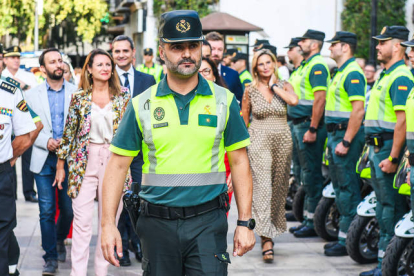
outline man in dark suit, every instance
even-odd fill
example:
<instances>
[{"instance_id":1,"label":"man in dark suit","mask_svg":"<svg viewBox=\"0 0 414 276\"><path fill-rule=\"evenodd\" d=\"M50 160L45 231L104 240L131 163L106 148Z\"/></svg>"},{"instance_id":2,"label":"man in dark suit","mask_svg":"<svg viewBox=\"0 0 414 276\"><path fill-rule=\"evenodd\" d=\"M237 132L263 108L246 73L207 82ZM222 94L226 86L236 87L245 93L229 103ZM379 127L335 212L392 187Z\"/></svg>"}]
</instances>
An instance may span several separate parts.
<instances>
[{"instance_id":1,"label":"man in dark suit","mask_svg":"<svg viewBox=\"0 0 414 276\"><path fill-rule=\"evenodd\" d=\"M222 76L227 85L229 89L235 96L238 101L241 102L243 94L243 90L239 76L238 72L228 67L221 64L221 62L223 59L224 49L225 51L223 36L217 32L211 32L206 35L206 39L211 46L212 51L211 52L211 58L215 63L221 76Z\"/></svg>"},{"instance_id":2,"label":"man in dark suit","mask_svg":"<svg viewBox=\"0 0 414 276\"><path fill-rule=\"evenodd\" d=\"M131 98L137 96L151 86L156 84L154 77L150 75L135 70L133 64L133 59L135 55L135 50L133 42L131 38L124 35L120 35L113 40L112 47L112 53L116 66L116 70L120 79L121 85L129 89L131 93ZM139 238L133 230L127 211L124 209L120 217L118 224L118 228L122 236L123 250L123 256L120 260L120 266L129 266L131 263L128 250L130 241L137 260L141 261L142 257L142 253ZM139 155L134 158L130 166L132 180L140 184L142 179L142 171L143 159L141 151Z\"/></svg>"}]
</instances>

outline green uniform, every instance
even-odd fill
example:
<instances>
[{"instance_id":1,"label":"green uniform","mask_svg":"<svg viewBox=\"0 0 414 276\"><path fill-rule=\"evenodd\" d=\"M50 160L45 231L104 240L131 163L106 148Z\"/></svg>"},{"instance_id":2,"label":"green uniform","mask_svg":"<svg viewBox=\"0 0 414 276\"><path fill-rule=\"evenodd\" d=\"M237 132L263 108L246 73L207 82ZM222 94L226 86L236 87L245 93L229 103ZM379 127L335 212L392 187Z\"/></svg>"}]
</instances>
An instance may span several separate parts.
<instances>
[{"instance_id":1,"label":"green uniform","mask_svg":"<svg viewBox=\"0 0 414 276\"><path fill-rule=\"evenodd\" d=\"M406 135L407 147L409 151L409 152L414 154L414 89L412 89L408 97L406 104L406 124L407 130ZM410 163L411 169L410 179L411 187L411 204L413 212L414 212L414 179L414 164Z\"/></svg>"},{"instance_id":2,"label":"green uniform","mask_svg":"<svg viewBox=\"0 0 414 276\"><path fill-rule=\"evenodd\" d=\"M144 159L141 198L149 203L170 207L183 207L196 206L210 201L227 192L225 173L224 154L247 146L250 142L248 133L240 114L239 106L233 94L225 89L205 80L202 76L198 75L199 81L198 86L185 96L170 90L165 77L158 85L153 86L132 100L127 109L110 148L114 153L126 156L135 156L142 150ZM227 243L227 224L225 209L218 209L213 211L187 219L166 220L144 215L140 216L137 226L137 233L142 241L144 275L170 275L172 271L177 275L224 275L230 256L226 253ZM159 237L168 237L161 242Z\"/></svg>"},{"instance_id":3,"label":"green uniform","mask_svg":"<svg viewBox=\"0 0 414 276\"><path fill-rule=\"evenodd\" d=\"M413 76L402 59L391 66L388 70L384 70L372 88L365 117L365 136L371 136L375 134L389 133L393 133L397 119L395 111L405 111L405 107L408 94L413 86ZM393 188L393 181L395 173L388 174L383 172L379 167L379 163L390 156L393 140L385 140L383 147L370 146L369 158L371 167L371 175L373 187L377 197L376 216L380 226L380 236L378 257L380 265L386 248L394 233L394 226L398 221L406 212L406 210L403 196L398 194L397 190ZM403 151L401 151L399 158L401 158Z\"/></svg>"},{"instance_id":4,"label":"green uniform","mask_svg":"<svg viewBox=\"0 0 414 276\"><path fill-rule=\"evenodd\" d=\"M136 69L141 72L144 73L148 74L153 76L157 84L158 83L159 83L162 78L164 77L163 70L162 66L158 64L155 63L154 62L152 67L146 67L145 64L140 64Z\"/></svg>"},{"instance_id":5,"label":"green uniform","mask_svg":"<svg viewBox=\"0 0 414 276\"><path fill-rule=\"evenodd\" d=\"M336 197L335 201L340 214L339 232L338 237L340 244L345 245L347 231L356 213L356 209L361 200L359 182L357 175L355 173L355 168L365 142L363 126L362 126L353 139L346 156L339 156L335 154L336 147L344 138L346 129L328 132L328 141L327 146L328 150L329 170ZM337 124L348 123L353 108L352 101L360 101L365 102L366 80L362 70L357 63L354 58L349 58L338 70L331 82L328 90L325 109L325 124L332 126Z\"/></svg>"},{"instance_id":6,"label":"green uniform","mask_svg":"<svg viewBox=\"0 0 414 276\"><path fill-rule=\"evenodd\" d=\"M252 82L252 77L249 71L246 70L242 71L239 75L239 77L243 87L244 88Z\"/></svg>"},{"instance_id":7,"label":"green uniform","mask_svg":"<svg viewBox=\"0 0 414 276\"><path fill-rule=\"evenodd\" d=\"M319 54L315 54L301 64L297 71L297 76L292 79L292 85L299 99L298 106L288 106L288 115L292 118L294 125L293 129L295 142L298 148L300 166L302 171L301 178L306 193L304 210L305 220L304 224L310 228L313 228L313 218L316 207L322 195L323 178L322 173L322 159L325 142L327 135L322 117L317 130L317 137L315 143L303 143L303 135L309 130L312 112L315 91L326 91L329 84L329 72L327 64Z\"/></svg>"}]
</instances>

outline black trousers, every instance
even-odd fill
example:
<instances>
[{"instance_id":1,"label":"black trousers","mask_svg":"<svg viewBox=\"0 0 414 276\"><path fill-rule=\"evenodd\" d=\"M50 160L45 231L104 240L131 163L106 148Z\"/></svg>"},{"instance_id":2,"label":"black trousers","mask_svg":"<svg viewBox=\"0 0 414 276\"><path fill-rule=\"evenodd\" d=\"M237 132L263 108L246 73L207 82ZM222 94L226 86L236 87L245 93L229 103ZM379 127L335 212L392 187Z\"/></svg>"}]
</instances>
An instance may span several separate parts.
<instances>
[{"instance_id":1,"label":"black trousers","mask_svg":"<svg viewBox=\"0 0 414 276\"><path fill-rule=\"evenodd\" d=\"M17 242L14 237L13 230L16 225L16 205L14 196L15 194L15 187L16 179L9 162L0 164L0 275L8 275L9 271L8 265L13 263L9 261L9 254L15 257L16 247L18 248Z\"/></svg>"},{"instance_id":2,"label":"black trousers","mask_svg":"<svg viewBox=\"0 0 414 276\"><path fill-rule=\"evenodd\" d=\"M25 151L22 156L22 173L23 191L25 198L36 195L36 193L34 190L34 173L30 171L30 164L32 152L32 147L31 147Z\"/></svg>"},{"instance_id":3,"label":"black trousers","mask_svg":"<svg viewBox=\"0 0 414 276\"><path fill-rule=\"evenodd\" d=\"M147 216L141 214L137 223L137 233L140 238L143 252L143 258L142 262L143 276L162 276L166 275L175 276L220 276L227 275L227 267L230 262L229 254L226 252L227 248L227 236L228 226L226 212L224 209L216 209L208 213L184 220L180 219L174 220L161 219Z\"/></svg>"}]
</instances>

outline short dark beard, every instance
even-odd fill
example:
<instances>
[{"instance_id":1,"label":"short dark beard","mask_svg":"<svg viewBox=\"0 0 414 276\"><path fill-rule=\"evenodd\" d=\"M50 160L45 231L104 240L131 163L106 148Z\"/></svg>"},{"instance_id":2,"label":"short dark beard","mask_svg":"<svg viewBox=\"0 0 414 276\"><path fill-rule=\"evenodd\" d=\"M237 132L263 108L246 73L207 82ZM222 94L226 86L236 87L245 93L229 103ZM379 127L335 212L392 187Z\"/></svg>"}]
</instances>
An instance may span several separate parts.
<instances>
[{"instance_id":1,"label":"short dark beard","mask_svg":"<svg viewBox=\"0 0 414 276\"><path fill-rule=\"evenodd\" d=\"M56 71L58 71L58 70L52 71L54 72L50 72L46 69L47 78L54 80L60 80L62 79L64 74L63 73L63 69L61 69L61 73L62 72L60 76L56 74Z\"/></svg>"},{"instance_id":2,"label":"short dark beard","mask_svg":"<svg viewBox=\"0 0 414 276\"><path fill-rule=\"evenodd\" d=\"M169 71L170 71L176 75L179 75L183 77L190 77L198 73L199 68L201 67L201 63L202 59L201 58L197 61L190 58L181 60L177 63L176 64L172 62L168 59L167 55L164 55L165 63ZM186 72L179 68L179 65L186 62L190 62L194 64L195 64L194 71L190 71Z\"/></svg>"}]
</instances>

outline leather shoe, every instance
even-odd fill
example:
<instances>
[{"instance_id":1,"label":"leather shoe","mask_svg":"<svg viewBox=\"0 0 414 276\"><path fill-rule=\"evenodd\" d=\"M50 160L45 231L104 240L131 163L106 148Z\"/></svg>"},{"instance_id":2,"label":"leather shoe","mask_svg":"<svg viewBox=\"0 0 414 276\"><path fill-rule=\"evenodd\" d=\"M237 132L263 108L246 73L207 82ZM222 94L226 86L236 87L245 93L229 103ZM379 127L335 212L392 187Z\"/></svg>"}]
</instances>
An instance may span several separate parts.
<instances>
[{"instance_id":1,"label":"leather shoe","mask_svg":"<svg viewBox=\"0 0 414 276\"><path fill-rule=\"evenodd\" d=\"M134 250L136 260L139 262L143 261L142 260L142 251L140 243L138 243L137 246L136 250Z\"/></svg>"},{"instance_id":2,"label":"leather shoe","mask_svg":"<svg viewBox=\"0 0 414 276\"><path fill-rule=\"evenodd\" d=\"M327 256L347 256L348 254L345 246L339 243L335 244L337 245L332 246L332 247L325 250L324 253Z\"/></svg>"},{"instance_id":3,"label":"leather shoe","mask_svg":"<svg viewBox=\"0 0 414 276\"><path fill-rule=\"evenodd\" d=\"M38 201L38 197L37 199L36 195L31 195L27 197L25 197L25 201L30 202L37 203Z\"/></svg>"},{"instance_id":4,"label":"leather shoe","mask_svg":"<svg viewBox=\"0 0 414 276\"><path fill-rule=\"evenodd\" d=\"M58 261L61 262L65 262L66 260L66 248L64 244L64 241L57 241L56 248L58 255Z\"/></svg>"},{"instance_id":5,"label":"leather shoe","mask_svg":"<svg viewBox=\"0 0 414 276\"><path fill-rule=\"evenodd\" d=\"M299 230L304 227L306 226L303 224L299 224L301 225L291 227L289 228L289 232L293 234L295 232Z\"/></svg>"},{"instance_id":6,"label":"leather shoe","mask_svg":"<svg viewBox=\"0 0 414 276\"><path fill-rule=\"evenodd\" d=\"M119 262L120 266L131 266L131 261L129 257L129 255L124 253L122 258L119 258Z\"/></svg>"},{"instance_id":7,"label":"leather shoe","mask_svg":"<svg viewBox=\"0 0 414 276\"><path fill-rule=\"evenodd\" d=\"M382 276L382 272L380 268L377 267L369 271L362 272L358 275L361 276Z\"/></svg>"},{"instance_id":8,"label":"leather shoe","mask_svg":"<svg viewBox=\"0 0 414 276\"><path fill-rule=\"evenodd\" d=\"M292 214L294 213L286 213L285 216L287 221L291 222L296 221L297 221L294 215Z\"/></svg>"},{"instance_id":9,"label":"leather shoe","mask_svg":"<svg viewBox=\"0 0 414 276\"><path fill-rule=\"evenodd\" d=\"M325 249L329 249L335 246L338 242L339 241L333 241L335 242L331 242L324 245L324 249L327 250Z\"/></svg>"},{"instance_id":10,"label":"leather shoe","mask_svg":"<svg viewBox=\"0 0 414 276\"><path fill-rule=\"evenodd\" d=\"M293 233L295 237L300 238L312 237L316 237L317 235L317 234L314 229L306 226L305 226L300 229L301 230L296 231Z\"/></svg>"}]
</instances>

